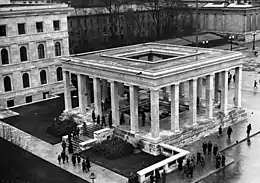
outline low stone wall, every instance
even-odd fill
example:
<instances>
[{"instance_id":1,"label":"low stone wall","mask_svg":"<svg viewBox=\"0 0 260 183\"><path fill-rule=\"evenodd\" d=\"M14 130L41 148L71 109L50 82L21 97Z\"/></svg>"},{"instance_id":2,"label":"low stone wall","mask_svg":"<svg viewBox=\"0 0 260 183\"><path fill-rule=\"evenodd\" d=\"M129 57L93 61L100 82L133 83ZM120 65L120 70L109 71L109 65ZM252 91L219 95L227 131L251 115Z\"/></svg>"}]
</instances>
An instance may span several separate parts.
<instances>
[{"instance_id":1,"label":"low stone wall","mask_svg":"<svg viewBox=\"0 0 260 183\"><path fill-rule=\"evenodd\" d=\"M94 132L94 139L98 140L97 141L97 142L101 142L107 139L112 137L113 135L113 133L114 129L108 128L103 128L105 129L98 130Z\"/></svg>"}]
</instances>

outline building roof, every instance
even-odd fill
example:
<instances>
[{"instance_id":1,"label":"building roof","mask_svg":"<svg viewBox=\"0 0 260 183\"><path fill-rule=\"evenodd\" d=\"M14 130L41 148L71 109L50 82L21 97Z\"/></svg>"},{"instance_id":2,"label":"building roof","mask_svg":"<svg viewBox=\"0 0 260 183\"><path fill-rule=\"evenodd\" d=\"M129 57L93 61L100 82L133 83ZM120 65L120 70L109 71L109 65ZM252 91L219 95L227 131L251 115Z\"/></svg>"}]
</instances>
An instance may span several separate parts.
<instances>
[{"instance_id":1,"label":"building roof","mask_svg":"<svg viewBox=\"0 0 260 183\"><path fill-rule=\"evenodd\" d=\"M182 46L193 44L193 42L191 42L191 41L180 38L176 38L174 39L170 39L157 41L157 43L167 44L178 45L184 45Z\"/></svg>"},{"instance_id":2,"label":"building roof","mask_svg":"<svg viewBox=\"0 0 260 183\"><path fill-rule=\"evenodd\" d=\"M217 35L218 34L208 33L204 33L206 34L202 34L198 35L198 42L207 41L205 40L210 41L219 40L223 39L223 36ZM182 38L184 39L191 42L196 43L196 37L195 35L193 36L189 36Z\"/></svg>"},{"instance_id":3,"label":"building roof","mask_svg":"<svg viewBox=\"0 0 260 183\"><path fill-rule=\"evenodd\" d=\"M213 71L226 69L226 67L236 66L242 64L242 60L237 60L243 57L242 53L213 49L198 48L192 47L155 43L147 43L123 47L80 54L78 54L63 58L63 65L64 70L76 69L75 70L84 68L82 71L97 78L101 76L106 78L119 81L125 83L125 75L129 75L132 83L139 79L138 85L147 85L158 86L162 85L165 81L160 79L170 76L182 74L184 75L176 77L171 79L171 82L185 79L190 74L192 74L188 77L195 77L206 72L209 74ZM146 54L159 55L166 56L166 59L156 59L152 61L136 59L136 57ZM112 76L111 73L117 73L117 75ZM104 71L106 76L102 75ZM187 75L183 74L185 73L190 73ZM210 68L206 70L203 68Z\"/></svg>"}]
</instances>

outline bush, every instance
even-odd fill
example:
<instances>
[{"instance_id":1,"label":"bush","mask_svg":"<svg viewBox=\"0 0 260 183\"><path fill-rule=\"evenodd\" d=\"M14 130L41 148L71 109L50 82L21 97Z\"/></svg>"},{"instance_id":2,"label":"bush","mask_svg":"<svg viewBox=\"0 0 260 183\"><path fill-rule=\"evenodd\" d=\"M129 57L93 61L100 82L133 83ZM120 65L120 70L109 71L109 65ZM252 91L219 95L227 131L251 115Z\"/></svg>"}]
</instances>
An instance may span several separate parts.
<instances>
[{"instance_id":1,"label":"bush","mask_svg":"<svg viewBox=\"0 0 260 183\"><path fill-rule=\"evenodd\" d=\"M77 126L76 122L72 119L67 119L63 121L58 121L54 123L49 127L48 127L46 131L50 134L57 137L61 137L65 135L69 135L67 134L71 133L76 130Z\"/></svg>"},{"instance_id":2,"label":"bush","mask_svg":"<svg viewBox=\"0 0 260 183\"><path fill-rule=\"evenodd\" d=\"M115 137L114 137L111 139L105 140L100 143L94 145L92 150L96 153L103 156L107 159L109 159L111 160L120 158L124 156L126 156L133 153L134 148L131 144L127 142L122 139Z\"/></svg>"}]
</instances>

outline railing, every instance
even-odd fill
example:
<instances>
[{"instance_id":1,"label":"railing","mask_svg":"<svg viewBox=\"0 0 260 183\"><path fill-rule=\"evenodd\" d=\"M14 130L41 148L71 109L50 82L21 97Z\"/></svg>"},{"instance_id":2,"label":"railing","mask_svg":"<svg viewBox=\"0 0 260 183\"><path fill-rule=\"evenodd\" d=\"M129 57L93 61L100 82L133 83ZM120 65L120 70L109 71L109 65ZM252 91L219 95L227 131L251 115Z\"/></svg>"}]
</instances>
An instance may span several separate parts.
<instances>
[{"instance_id":1,"label":"railing","mask_svg":"<svg viewBox=\"0 0 260 183\"><path fill-rule=\"evenodd\" d=\"M181 158L185 159L186 157L190 152L173 146L166 144L162 144L164 143L160 144L161 150L161 154L162 154L169 157L169 158L163 160L146 168L139 171L137 173L139 176L139 182L142 183L146 182L149 180L151 173L152 175L157 168L161 174L164 169L166 173L169 173L177 169L177 161L180 157Z\"/></svg>"}]
</instances>

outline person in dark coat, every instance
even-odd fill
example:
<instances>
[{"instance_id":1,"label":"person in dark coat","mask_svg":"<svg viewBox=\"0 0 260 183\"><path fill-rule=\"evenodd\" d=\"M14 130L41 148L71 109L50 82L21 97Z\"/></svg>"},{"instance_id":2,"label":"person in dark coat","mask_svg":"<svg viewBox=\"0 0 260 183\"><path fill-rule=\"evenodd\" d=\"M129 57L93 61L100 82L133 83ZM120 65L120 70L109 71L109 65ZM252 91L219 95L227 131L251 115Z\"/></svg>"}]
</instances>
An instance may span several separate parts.
<instances>
[{"instance_id":1,"label":"person in dark coat","mask_svg":"<svg viewBox=\"0 0 260 183\"><path fill-rule=\"evenodd\" d=\"M155 178L156 182L159 182L161 177L160 178L160 174L159 169L156 169L155 172Z\"/></svg>"},{"instance_id":2,"label":"person in dark coat","mask_svg":"<svg viewBox=\"0 0 260 183\"><path fill-rule=\"evenodd\" d=\"M94 109L92 112L92 119L94 123L96 118L95 114Z\"/></svg>"},{"instance_id":3,"label":"person in dark coat","mask_svg":"<svg viewBox=\"0 0 260 183\"><path fill-rule=\"evenodd\" d=\"M218 136L222 136L222 126L221 124L218 130Z\"/></svg>"},{"instance_id":4,"label":"person in dark coat","mask_svg":"<svg viewBox=\"0 0 260 183\"><path fill-rule=\"evenodd\" d=\"M102 118L102 122L101 126L103 127L104 126L105 127L106 126L105 117L103 114Z\"/></svg>"},{"instance_id":5,"label":"person in dark coat","mask_svg":"<svg viewBox=\"0 0 260 183\"><path fill-rule=\"evenodd\" d=\"M82 169L83 173L86 172L86 163L84 159L82 162Z\"/></svg>"},{"instance_id":6,"label":"person in dark coat","mask_svg":"<svg viewBox=\"0 0 260 183\"><path fill-rule=\"evenodd\" d=\"M216 143L213 148L213 152L214 156L216 156L218 152L218 147Z\"/></svg>"},{"instance_id":7,"label":"person in dark coat","mask_svg":"<svg viewBox=\"0 0 260 183\"><path fill-rule=\"evenodd\" d=\"M62 148L65 153L66 147L66 143L63 139L62 144Z\"/></svg>"},{"instance_id":8,"label":"person in dark coat","mask_svg":"<svg viewBox=\"0 0 260 183\"><path fill-rule=\"evenodd\" d=\"M225 166L226 158L225 153L222 153L221 158L221 162L222 166Z\"/></svg>"},{"instance_id":9,"label":"person in dark coat","mask_svg":"<svg viewBox=\"0 0 260 183\"><path fill-rule=\"evenodd\" d=\"M65 157L67 164L69 160L69 157L66 153L65 156Z\"/></svg>"},{"instance_id":10,"label":"person in dark coat","mask_svg":"<svg viewBox=\"0 0 260 183\"><path fill-rule=\"evenodd\" d=\"M258 89L258 85L257 87L258 84L256 80L254 82L254 89Z\"/></svg>"},{"instance_id":11,"label":"person in dark coat","mask_svg":"<svg viewBox=\"0 0 260 183\"><path fill-rule=\"evenodd\" d=\"M144 111L142 114L142 126L145 126L145 122L146 116Z\"/></svg>"},{"instance_id":12,"label":"person in dark coat","mask_svg":"<svg viewBox=\"0 0 260 183\"><path fill-rule=\"evenodd\" d=\"M191 162L190 158L187 158L186 163L187 167L189 167Z\"/></svg>"},{"instance_id":13,"label":"person in dark coat","mask_svg":"<svg viewBox=\"0 0 260 183\"><path fill-rule=\"evenodd\" d=\"M227 130L228 139L230 139L231 134L233 131L231 127L229 126Z\"/></svg>"},{"instance_id":14,"label":"person in dark coat","mask_svg":"<svg viewBox=\"0 0 260 183\"><path fill-rule=\"evenodd\" d=\"M81 158L79 154L77 154L77 161L79 165L81 161Z\"/></svg>"},{"instance_id":15,"label":"person in dark coat","mask_svg":"<svg viewBox=\"0 0 260 183\"><path fill-rule=\"evenodd\" d=\"M249 138L251 130L252 128L250 123L249 125L248 123L246 132L247 134L247 138Z\"/></svg>"},{"instance_id":16,"label":"person in dark coat","mask_svg":"<svg viewBox=\"0 0 260 183\"><path fill-rule=\"evenodd\" d=\"M74 166L76 166L76 157L74 153L71 158L71 160Z\"/></svg>"},{"instance_id":17,"label":"person in dark coat","mask_svg":"<svg viewBox=\"0 0 260 183\"><path fill-rule=\"evenodd\" d=\"M161 183L166 183L166 171L164 169L161 175Z\"/></svg>"},{"instance_id":18,"label":"person in dark coat","mask_svg":"<svg viewBox=\"0 0 260 183\"><path fill-rule=\"evenodd\" d=\"M58 159L57 157L59 164L61 164L61 155L58 155Z\"/></svg>"},{"instance_id":19,"label":"person in dark coat","mask_svg":"<svg viewBox=\"0 0 260 183\"><path fill-rule=\"evenodd\" d=\"M197 152L197 165L201 160L201 153L199 152Z\"/></svg>"},{"instance_id":20,"label":"person in dark coat","mask_svg":"<svg viewBox=\"0 0 260 183\"><path fill-rule=\"evenodd\" d=\"M236 78L234 73L233 77L233 81L235 84L235 78Z\"/></svg>"},{"instance_id":21,"label":"person in dark coat","mask_svg":"<svg viewBox=\"0 0 260 183\"><path fill-rule=\"evenodd\" d=\"M64 165L65 162L65 151L62 151L61 153L61 157Z\"/></svg>"},{"instance_id":22,"label":"person in dark coat","mask_svg":"<svg viewBox=\"0 0 260 183\"><path fill-rule=\"evenodd\" d=\"M178 160L177 158L178 165L178 169L181 170L182 170L183 166L183 158L179 158Z\"/></svg>"},{"instance_id":23,"label":"person in dark coat","mask_svg":"<svg viewBox=\"0 0 260 183\"><path fill-rule=\"evenodd\" d=\"M110 111L108 119L108 123L110 128L112 128L112 111Z\"/></svg>"},{"instance_id":24,"label":"person in dark coat","mask_svg":"<svg viewBox=\"0 0 260 183\"><path fill-rule=\"evenodd\" d=\"M98 115L97 118L97 125L100 125L100 115Z\"/></svg>"},{"instance_id":25,"label":"person in dark coat","mask_svg":"<svg viewBox=\"0 0 260 183\"><path fill-rule=\"evenodd\" d=\"M211 154L212 150L212 145L211 141L208 141L207 148L208 146L208 154Z\"/></svg>"},{"instance_id":26,"label":"person in dark coat","mask_svg":"<svg viewBox=\"0 0 260 183\"><path fill-rule=\"evenodd\" d=\"M154 183L154 175L152 175L154 174L150 175L150 183Z\"/></svg>"},{"instance_id":27,"label":"person in dark coat","mask_svg":"<svg viewBox=\"0 0 260 183\"><path fill-rule=\"evenodd\" d=\"M207 144L205 140L202 145L203 153L206 154L207 146Z\"/></svg>"},{"instance_id":28,"label":"person in dark coat","mask_svg":"<svg viewBox=\"0 0 260 183\"><path fill-rule=\"evenodd\" d=\"M90 167L91 167L89 158L87 156L85 163L86 161L86 165L87 171L90 171Z\"/></svg>"},{"instance_id":29,"label":"person in dark coat","mask_svg":"<svg viewBox=\"0 0 260 183\"><path fill-rule=\"evenodd\" d=\"M193 162L191 162L189 167L188 168L190 177L192 178L193 176L193 172L195 165Z\"/></svg>"},{"instance_id":30,"label":"person in dark coat","mask_svg":"<svg viewBox=\"0 0 260 183\"><path fill-rule=\"evenodd\" d=\"M220 168L221 158L220 154L218 153L216 156L216 169Z\"/></svg>"}]
</instances>

